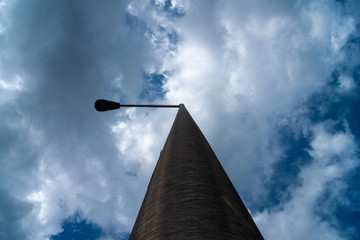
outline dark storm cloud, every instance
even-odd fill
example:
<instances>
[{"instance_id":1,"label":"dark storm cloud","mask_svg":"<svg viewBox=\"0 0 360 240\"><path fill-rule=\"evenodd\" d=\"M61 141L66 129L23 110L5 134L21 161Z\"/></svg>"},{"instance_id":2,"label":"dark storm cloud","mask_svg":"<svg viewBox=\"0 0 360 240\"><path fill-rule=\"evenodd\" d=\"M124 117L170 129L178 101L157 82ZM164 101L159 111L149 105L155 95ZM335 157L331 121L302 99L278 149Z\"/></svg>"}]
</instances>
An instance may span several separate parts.
<instances>
[{"instance_id":1,"label":"dark storm cloud","mask_svg":"<svg viewBox=\"0 0 360 240\"><path fill-rule=\"evenodd\" d=\"M115 115L100 115L94 111L93 102L100 97L119 99L119 93L124 98L134 99L141 91L143 65L151 59L147 50L148 43L140 31L130 29L125 23L127 2L112 1L101 3L94 1L61 1L57 2L41 1L31 1L25 2L15 1L6 4L6 26L2 35L1 78L5 95L1 110L3 118L1 124L1 143L2 181L8 188L2 193L9 198L13 195L24 200L34 202L33 208L13 208L10 201L5 201L4 209L13 209L13 218L4 213L9 225L14 225L27 216L38 217L43 224L52 224L71 214L77 207L68 203L63 206L64 213L53 212L46 204L61 205L60 200L43 194L43 182L48 180L56 182L56 173L63 173L57 176L71 181L73 186L83 186L88 192L97 191L95 186L99 181L112 183L106 177L96 178L93 166L99 166L96 171L103 169L114 169L109 175L131 171L122 167L117 148L114 144L115 139L110 136L109 123L113 122ZM93 188L84 187L89 183L86 179L95 182ZM86 198L87 192L73 190L79 194ZM57 227L42 231L55 233ZM44 214L50 214L50 220L43 219ZM19 88L9 89L14 86L17 80ZM115 202L119 201L114 194L109 201L115 197ZM8 234L15 234L11 227ZM65 195L67 190L65 186L62 190ZM119 85L123 86L124 91L119 90ZM56 184L66 184L60 180ZM26 230L31 230L26 226L22 226ZM21 226L17 231L21 234Z\"/></svg>"},{"instance_id":2,"label":"dark storm cloud","mask_svg":"<svg viewBox=\"0 0 360 240\"><path fill-rule=\"evenodd\" d=\"M19 226L23 225L22 220L22 216L27 214L31 209L31 205L21 201L9 195L8 191L4 191L1 187L0 190L0 220L1 227L0 235L1 239L26 239L26 233L19 231Z\"/></svg>"}]
</instances>

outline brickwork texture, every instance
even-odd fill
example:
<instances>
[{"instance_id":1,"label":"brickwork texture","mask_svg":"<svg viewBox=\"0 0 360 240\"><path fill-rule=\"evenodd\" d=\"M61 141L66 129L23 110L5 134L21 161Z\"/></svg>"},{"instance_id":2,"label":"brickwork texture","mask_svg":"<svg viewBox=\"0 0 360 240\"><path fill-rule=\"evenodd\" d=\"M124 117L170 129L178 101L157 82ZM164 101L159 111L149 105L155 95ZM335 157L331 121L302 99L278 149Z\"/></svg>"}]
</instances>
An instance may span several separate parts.
<instances>
[{"instance_id":1,"label":"brickwork texture","mask_svg":"<svg viewBox=\"0 0 360 240\"><path fill-rule=\"evenodd\" d=\"M263 239L261 234L210 146L202 133L182 103L169 134L152 176L144 199L129 239L133 240L172 239L254 239Z\"/></svg>"}]
</instances>

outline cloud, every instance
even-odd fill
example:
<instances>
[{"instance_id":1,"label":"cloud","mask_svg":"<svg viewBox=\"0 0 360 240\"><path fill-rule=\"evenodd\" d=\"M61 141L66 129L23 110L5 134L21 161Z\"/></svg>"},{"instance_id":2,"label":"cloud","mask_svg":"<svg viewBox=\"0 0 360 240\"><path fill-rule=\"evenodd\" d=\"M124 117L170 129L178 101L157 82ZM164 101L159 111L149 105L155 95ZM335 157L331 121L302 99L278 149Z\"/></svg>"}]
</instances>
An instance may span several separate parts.
<instances>
[{"instance_id":1,"label":"cloud","mask_svg":"<svg viewBox=\"0 0 360 240\"><path fill-rule=\"evenodd\" d=\"M1 198L0 211L0 221L1 225L0 232L0 237L3 239L18 239L25 238L26 234L22 231L18 231L18 227L23 225L21 217L28 214L31 209L31 205L14 197L9 194L9 192L2 189L0 189ZM16 209L16 211L13 210Z\"/></svg>"},{"instance_id":2,"label":"cloud","mask_svg":"<svg viewBox=\"0 0 360 240\"><path fill-rule=\"evenodd\" d=\"M348 131L340 133L330 134L327 129L330 125L327 123L321 123L313 127L312 131L313 135L312 148L309 152L313 160L310 165L303 167L299 175L301 180L300 186L294 186L290 190L291 199L271 211L266 210L256 215L255 219L263 233L265 238L270 239L300 239L304 238L311 239L317 239L321 238L332 239L348 239L354 233L352 229L346 229L348 232L339 232L334 226L338 225L337 221L333 219L337 204L346 204L346 197L343 197L347 187L345 182L346 178L358 165L359 160L356 156L358 147L354 140L354 138Z\"/></svg>"},{"instance_id":3,"label":"cloud","mask_svg":"<svg viewBox=\"0 0 360 240\"><path fill-rule=\"evenodd\" d=\"M1 171L2 181L11 194L34 207L26 214L14 214L18 219L9 220L11 225L23 219L34 224L23 229L31 239L41 239L51 234L61 231L61 221L79 209L90 219L94 219L105 228L117 224L128 231L133 224L126 219L136 214L137 209L129 208L130 214L125 215L124 197L133 195L137 187L126 186L134 177L125 174L129 171L124 166L114 143L116 139L111 133L110 123L116 121L116 115L104 117L94 111L92 102L99 97L119 98L119 89L114 89L114 83L121 81L123 99L135 97L141 90L141 69L146 63L149 53L146 49L147 41L136 29L132 30L124 24L126 3L91 4L87 5L79 2L45 3L37 1L24 4L17 1L6 3L6 13L7 25L2 33L4 37L1 59L1 95L3 99L1 111L4 117L1 126L2 131L1 140L4 144L1 151L1 162L4 167ZM22 208L15 209L20 212Z\"/></svg>"},{"instance_id":4,"label":"cloud","mask_svg":"<svg viewBox=\"0 0 360 240\"><path fill-rule=\"evenodd\" d=\"M11 1L0 4L0 110L2 118L0 125L0 162L3 166L0 173L3 184L0 194L5 207L0 210L9 227L0 229L0 234L20 239L23 233L30 239L44 239L61 231L62 221L77 212L113 237L131 230L152 172L176 113L172 110L122 109L116 112L96 113L92 104L96 98L106 98L128 102L184 103L204 133L246 204L250 208L266 238L276 238L275 230L288 239L307 236L340 240L342 231L334 221L324 220L324 216L334 216L323 207L317 212L313 211L326 193L330 196L324 206L335 206L345 199L343 192L348 187L345 177L355 165L356 140L350 126L345 126L347 114L339 114L337 119L326 119L326 113L314 120L310 111L331 112L331 103L356 96L358 76L354 73L359 61L358 46L355 41L359 23L356 1L345 2L313 0L293 2L287 1L210 1L143 1L137 0L105 3L75 1L49 2L34 1L30 2ZM282 191L289 196L275 204L268 199L275 176L282 176L276 166L284 162L288 168L292 162L286 157L288 145L284 142L283 129L287 129L294 143L301 137L308 141L312 149L301 148L309 154L309 161L299 164L297 172ZM332 93L314 107L309 103L316 95ZM301 220L301 228L295 229L291 224L293 219ZM12 231L20 222L22 231ZM16 209L11 213L6 209Z\"/></svg>"},{"instance_id":5,"label":"cloud","mask_svg":"<svg viewBox=\"0 0 360 240\"><path fill-rule=\"evenodd\" d=\"M278 1L269 9L267 4L243 2L239 3L233 2L204 5L194 3L186 13L186 17L176 22L172 27L181 33L183 40L175 57L170 57L164 62L163 70L172 73L164 86L167 92L166 97L173 102L181 101L185 103L215 147L231 176L244 188L258 189L258 191L251 190L251 194L260 195L264 190L261 181L266 181L271 177L272 165L281 158L281 146L278 147L276 125L287 115L293 115L295 109L304 105L308 98L326 86L335 67L342 62L341 54L331 44L330 38L339 31L344 43L354 29L352 20L344 20L334 6L323 1L307 1L296 4L286 4L286 12L282 1ZM257 181L245 173L261 172L263 179ZM333 23L325 25L319 24L328 20ZM200 8L205 14L198 14ZM264 161L258 161L254 159L264 159ZM242 164L238 159L244 159Z\"/></svg>"},{"instance_id":6,"label":"cloud","mask_svg":"<svg viewBox=\"0 0 360 240\"><path fill-rule=\"evenodd\" d=\"M356 84L353 79L353 78L347 75L348 74L344 74L340 76L338 80L339 85L338 90L339 92L344 93L352 92L355 88L357 88Z\"/></svg>"}]
</instances>

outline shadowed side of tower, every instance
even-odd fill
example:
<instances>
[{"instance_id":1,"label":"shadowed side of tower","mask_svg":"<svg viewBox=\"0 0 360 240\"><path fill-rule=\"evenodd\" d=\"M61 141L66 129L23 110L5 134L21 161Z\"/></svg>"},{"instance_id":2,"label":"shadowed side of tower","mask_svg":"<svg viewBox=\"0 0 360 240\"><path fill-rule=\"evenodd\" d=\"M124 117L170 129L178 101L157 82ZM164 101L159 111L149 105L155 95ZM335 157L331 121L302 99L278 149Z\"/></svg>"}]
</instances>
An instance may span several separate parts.
<instances>
[{"instance_id":1,"label":"shadowed side of tower","mask_svg":"<svg viewBox=\"0 0 360 240\"><path fill-rule=\"evenodd\" d=\"M135 240L152 239L263 239L261 234L207 141L185 107L181 104L175 120L171 129L152 176L144 199L129 239Z\"/></svg>"}]
</instances>

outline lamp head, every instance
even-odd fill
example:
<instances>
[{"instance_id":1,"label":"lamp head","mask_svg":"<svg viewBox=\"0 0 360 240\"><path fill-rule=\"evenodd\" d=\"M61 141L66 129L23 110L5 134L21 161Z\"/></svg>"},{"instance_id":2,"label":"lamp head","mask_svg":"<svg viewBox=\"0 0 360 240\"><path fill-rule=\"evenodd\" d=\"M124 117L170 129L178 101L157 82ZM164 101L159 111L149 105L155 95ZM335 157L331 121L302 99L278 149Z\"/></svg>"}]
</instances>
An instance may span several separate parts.
<instances>
[{"instance_id":1,"label":"lamp head","mask_svg":"<svg viewBox=\"0 0 360 240\"><path fill-rule=\"evenodd\" d=\"M119 109L120 107L120 103L115 102L102 99L97 99L94 105L96 110L101 112L111 110Z\"/></svg>"}]
</instances>

